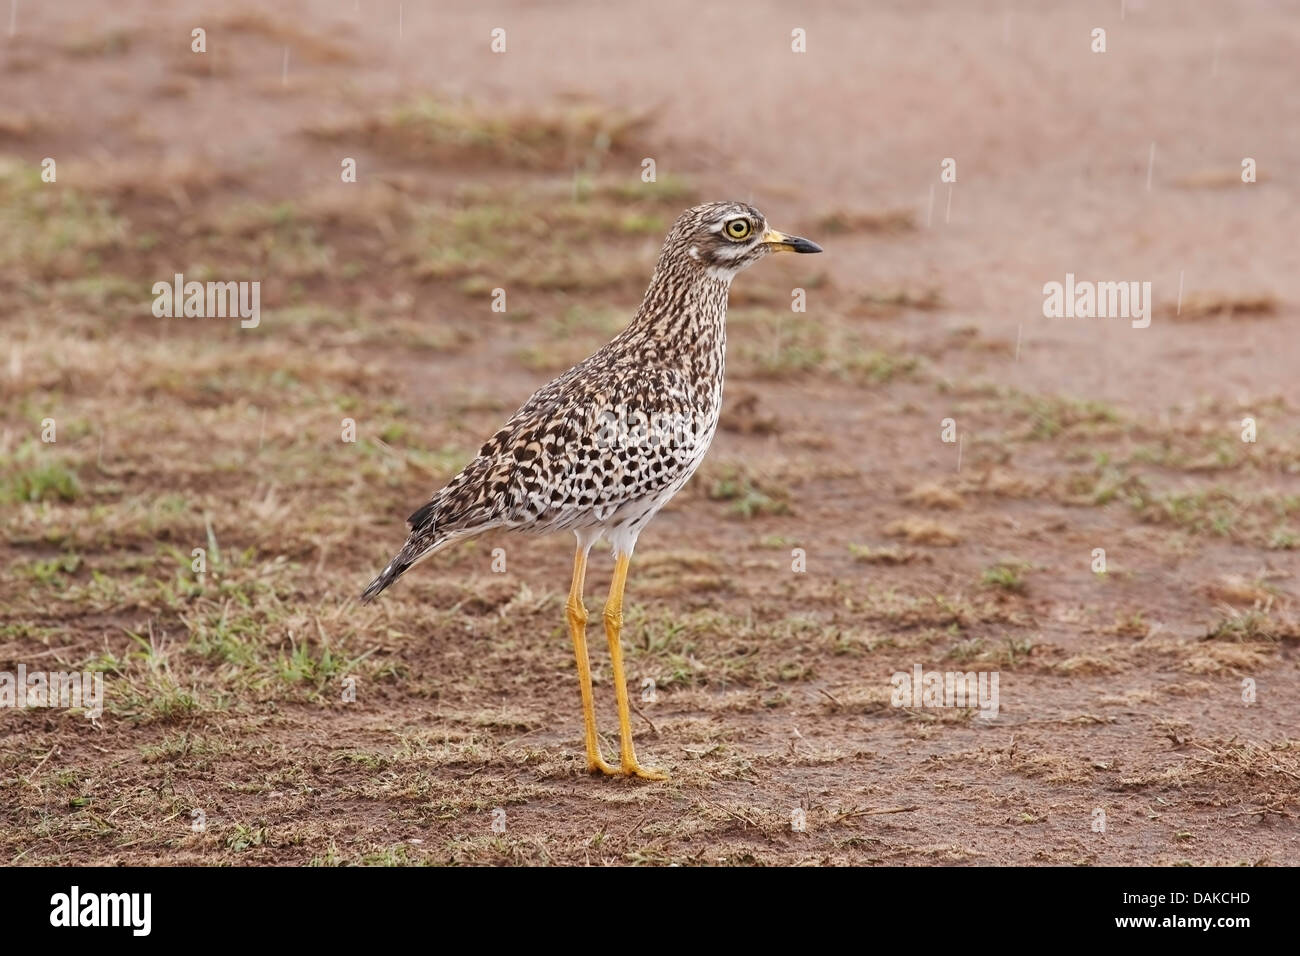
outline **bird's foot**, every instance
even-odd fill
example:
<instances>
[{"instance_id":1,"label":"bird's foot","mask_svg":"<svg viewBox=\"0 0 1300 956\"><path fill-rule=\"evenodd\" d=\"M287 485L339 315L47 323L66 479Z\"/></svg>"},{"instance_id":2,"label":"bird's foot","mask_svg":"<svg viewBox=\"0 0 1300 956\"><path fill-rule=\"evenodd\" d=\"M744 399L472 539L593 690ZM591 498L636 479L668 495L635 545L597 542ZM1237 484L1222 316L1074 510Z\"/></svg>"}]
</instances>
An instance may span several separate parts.
<instances>
[{"instance_id":1,"label":"bird's foot","mask_svg":"<svg viewBox=\"0 0 1300 956\"><path fill-rule=\"evenodd\" d=\"M588 772L593 775L599 773L609 776L614 776L621 775L623 771L619 768L607 763L603 758L598 755L593 756L588 755Z\"/></svg>"},{"instance_id":2,"label":"bird's foot","mask_svg":"<svg viewBox=\"0 0 1300 956\"><path fill-rule=\"evenodd\" d=\"M658 770L643 768L634 758L630 760L624 759L619 772L625 775L653 781L665 781L669 779L667 774Z\"/></svg>"},{"instance_id":3,"label":"bird's foot","mask_svg":"<svg viewBox=\"0 0 1300 956\"><path fill-rule=\"evenodd\" d=\"M656 781L665 781L669 779L667 774L657 770L644 768L634 758L630 760L624 760L620 766L613 766L599 756L588 757L588 772L592 774L602 774L606 776L624 776Z\"/></svg>"}]
</instances>

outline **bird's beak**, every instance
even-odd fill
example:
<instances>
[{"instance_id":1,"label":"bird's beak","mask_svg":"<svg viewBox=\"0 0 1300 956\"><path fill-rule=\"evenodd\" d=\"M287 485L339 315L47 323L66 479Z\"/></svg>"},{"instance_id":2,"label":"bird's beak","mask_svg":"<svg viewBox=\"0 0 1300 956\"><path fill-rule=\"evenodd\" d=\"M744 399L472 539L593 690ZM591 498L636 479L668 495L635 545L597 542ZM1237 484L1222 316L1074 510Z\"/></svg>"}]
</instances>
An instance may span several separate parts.
<instances>
[{"instance_id":1,"label":"bird's beak","mask_svg":"<svg viewBox=\"0 0 1300 956\"><path fill-rule=\"evenodd\" d=\"M819 253L823 251L821 247L810 240L799 237L786 235L770 228L761 238L762 243L773 246L775 251L790 251L798 253Z\"/></svg>"}]
</instances>

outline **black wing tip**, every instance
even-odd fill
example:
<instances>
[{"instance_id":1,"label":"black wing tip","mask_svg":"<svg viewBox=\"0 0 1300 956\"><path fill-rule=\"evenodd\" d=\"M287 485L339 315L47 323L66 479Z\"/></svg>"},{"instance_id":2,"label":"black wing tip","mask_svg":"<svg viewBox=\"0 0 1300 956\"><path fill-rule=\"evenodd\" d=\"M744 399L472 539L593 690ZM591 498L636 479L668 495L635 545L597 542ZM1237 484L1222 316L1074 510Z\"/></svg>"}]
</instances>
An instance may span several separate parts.
<instances>
[{"instance_id":1,"label":"black wing tip","mask_svg":"<svg viewBox=\"0 0 1300 956\"><path fill-rule=\"evenodd\" d=\"M408 526L413 530L419 530L430 521L430 519L437 513L438 506L435 501L431 501L412 514L407 518Z\"/></svg>"}]
</instances>

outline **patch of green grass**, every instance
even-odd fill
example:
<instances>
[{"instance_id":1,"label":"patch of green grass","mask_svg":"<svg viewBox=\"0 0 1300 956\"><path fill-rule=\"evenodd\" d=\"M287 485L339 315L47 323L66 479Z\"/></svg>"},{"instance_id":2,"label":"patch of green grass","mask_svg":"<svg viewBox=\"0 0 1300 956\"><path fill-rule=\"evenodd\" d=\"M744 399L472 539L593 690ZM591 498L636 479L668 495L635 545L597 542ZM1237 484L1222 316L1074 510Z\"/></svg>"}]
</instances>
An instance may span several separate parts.
<instances>
[{"instance_id":1,"label":"patch of green grass","mask_svg":"<svg viewBox=\"0 0 1300 956\"><path fill-rule=\"evenodd\" d=\"M236 852L242 852L255 847L263 846L267 841L270 834L266 826L235 824L231 832L227 837L225 842L227 847Z\"/></svg>"},{"instance_id":2,"label":"patch of green grass","mask_svg":"<svg viewBox=\"0 0 1300 956\"><path fill-rule=\"evenodd\" d=\"M311 127L307 133L317 138L333 142L363 138L382 153L417 162L461 162L558 171L579 168L595 171L609 154L626 149L647 123L645 117L588 106L572 106L554 110L487 110L466 102L457 103L424 97L377 116L355 122Z\"/></svg>"},{"instance_id":3,"label":"patch of green grass","mask_svg":"<svg viewBox=\"0 0 1300 956\"><path fill-rule=\"evenodd\" d=\"M38 582L46 585L55 584L60 584L63 576L75 574L82 562L81 556L74 554L64 554L53 558L35 561L21 569L23 573Z\"/></svg>"},{"instance_id":4,"label":"patch of green grass","mask_svg":"<svg viewBox=\"0 0 1300 956\"><path fill-rule=\"evenodd\" d=\"M551 323L548 333L553 338L559 340L569 340L579 336L592 336L605 340L612 336L628 323L628 315L624 310L607 307L590 308L576 305L568 308L556 319Z\"/></svg>"},{"instance_id":5,"label":"patch of green grass","mask_svg":"<svg viewBox=\"0 0 1300 956\"><path fill-rule=\"evenodd\" d=\"M331 839L324 855L313 857L307 865L313 867L336 867L346 865L348 860L340 853L336 843Z\"/></svg>"},{"instance_id":6,"label":"patch of green grass","mask_svg":"<svg viewBox=\"0 0 1300 956\"><path fill-rule=\"evenodd\" d=\"M8 159L0 159L0 208L5 209L6 225L0 232L0 269L18 266L46 278L67 277L84 277L87 269L95 264L91 256L124 240L127 233L127 222L114 215L107 201L88 197L69 186L41 181L39 166Z\"/></svg>"},{"instance_id":7,"label":"patch of green grass","mask_svg":"<svg viewBox=\"0 0 1300 956\"><path fill-rule=\"evenodd\" d=\"M843 367L852 379L872 384L886 384L898 378L910 375L916 371L919 366L919 359L913 356L893 354L873 349L864 351L850 351L843 360Z\"/></svg>"},{"instance_id":8,"label":"patch of green grass","mask_svg":"<svg viewBox=\"0 0 1300 956\"><path fill-rule=\"evenodd\" d=\"M193 735L188 732L167 734L160 743L140 746L140 752L145 763L175 762L194 757L211 757L225 753L230 749L227 745L212 738Z\"/></svg>"},{"instance_id":9,"label":"patch of green grass","mask_svg":"<svg viewBox=\"0 0 1300 956\"><path fill-rule=\"evenodd\" d=\"M547 292L594 291L626 285L642 286L652 265L640 251L625 250L613 237L661 235L667 221L654 210L623 208L604 200L585 202L558 201L554 195L522 193L488 195L457 208L416 208L411 225L403 232L405 255L410 259L412 279L455 280L464 295L484 299L497 287L509 290L507 320L518 320L520 296L528 290Z\"/></svg>"},{"instance_id":10,"label":"patch of green grass","mask_svg":"<svg viewBox=\"0 0 1300 956\"><path fill-rule=\"evenodd\" d=\"M736 330L732 337L736 357L731 370L742 376L777 379L817 372L832 375L842 380L863 385L880 385L915 374L921 366L920 358L905 353L889 351L868 343L864 336L851 330L838 338L831 337L826 323L809 320L805 314L787 312L779 308L742 306L729 310L728 321Z\"/></svg>"},{"instance_id":11,"label":"patch of green grass","mask_svg":"<svg viewBox=\"0 0 1300 956\"><path fill-rule=\"evenodd\" d=\"M618 218L616 225L617 231L625 235L662 236L667 230L668 223L660 214L629 212Z\"/></svg>"},{"instance_id":12,"label":"patch of green grass","mask_svg":"<svg viewBox=\"0 0 1300 956\"><path fill-rule=\"evenodd\" d=\"M765 482L761 484L743 469L738 467L724 468L708 487L707 493L710 500L731 502L726 512L731 516L743 519L750 519L760 516L789 514L791 510L788 500L788 492Z\"/></svg>"},{"instance_id":13,"label":"patch of green grass","mask_svg":"<svg viewBox=\"0 0 1300 956\"><path fill-rule=\"evenodd\" d=\"M1012 593L1023 594L1026 589L1026 583L1023 576L1024 571L1030 566L1026 563L1021 561L1001 561L996 564L984 570L981 577L983 584Z\"/></svg>"},{"instance_id":14,"label":"patch of green grass","mask_svg":"<svg viewBox=\"0 0 1300 956\"><path fill-rule=\"evenodd\" d=\"M197 714L199 710L198 691L181 686L172 673L172 649L170 644L143 635L127 631L136 648L121 657L104 654L86 667L110 675L105 687L105 709L116 717L139 723L167 723L178 722Z\"/></svg>"},{"instance_id":15,"label":"patch of green grass","mask_svg":"<svg viewBox=\"0 0 1300 956\"><path fill-rule=\"evenodd\" d=\"M179 686L168 675L164 675L147 686L132 685L124 688L115 682L112 703L105 708L115 716L141 723L168 723L180 721L196 715L199 710L199 700L193 692Z\"/></svg>"},{"instance_id":16,"label":"patch of green grass","mask_svg":"<svg viewBox=\"0 0 1300 956\"><path fill-rule=\"evenodd\" d=\"M731 505L728 509L728 514L741 519L749 519L763 515L784 515L790 513L790 507L787 501L773 497L755 487L748 487Z\"/></svg>"},{"instance_id":17,"label":"patch of green grass","mask_svg":"<svg viewBox=\"0 0 1300 956\"><path fill-rule=\"evenodd\" d=\"M830 642L828 627L803 615L764 621L712 611L679 613L667 608L638 611L627 632L641 635L641 642L629 648L633 673L653 677L658 688L742 685L771 689L781 683L806 680L813 676L812 648Z\"/></svg>"},{"instance_id":18,"label":"patch of green grass","mask_svg":"<svg viewBox=\"0 0 1300 956\"><path fill-rule=\"evenodd\" d=\"M48 461L20 464L11 458L8 473L0 482L0 502L11 503L53 501L71 502L76 500L82 491L75 473L60 461Z\"/></svg>"},{"instance_id":19,"label":"patch of green grass","mask_svg":"<svg viewBox=\"0 0 1300 956\"><path fill-rule=\"evenodd\" d=\"M1035 644L1030 638L1006 637L1000 645L991 646L983 638L973 637L953 645L944 658L958 663L989 662L1012 670L1030 655Z\"/></svg>"},{"instance_id":20,"label":"patch of green grass","mask_svg":"<svg viewBox=\"0 0 1300 956\"><path fill-rule=\"evenodd\" d=\"M1093 470L1070 473L1057 487L1061 490L1060 499L1066 504L1082 506L1104 506L1126 492L1130 492L1140 487L1140 479L1128 475L1102 461Z\"/></svg>"},{"instance_id":21,"label":"patch of green grass","mask_svg":"<svg viewBox=\"0 0 1300 956\"><path fill-rule=\"evenodd\" d=\"M400 844L395 846L370 852L363 855L360 861L361 866L402 866L423 865L423 861L412 857L409 846Z\"/></svg>"},{"instance_id":22,"label":"patch of green grass","mask_svg":"<svg viewBox=\"0 0 1300 956\"><path fill-rule=\"evenodd\" d=\"M1290 618L1275 618L1264 610L1253 608L1245 610L1225 609L1225 615L1211 626L1206 635L1206 639L1216 639L1240 642L1273 642L1285 639L1300 639L1300 622Z\"/></svg>"},{"instance_id":23,"label":"patch of green grass","mask_svg":"<svg viewBox=\"0 0 1300 956\"><path fill-rule=\"evenodd\" d=\"M1221 488L1214 488L1203 491L1155 493L1143 486L1136 486L1128 495L1129 504L1145 520L1153 523L1170 524L1194 532L1226 536L1232 533L1243 513L1243 506L1231 492Z\"/></svg>"},{"instance_id":24,"label":"patch of green grass","mask_svg":"<svg viewBox=\"0 0 1300 956\"><path fill-rule=\"evenodd\" d=\"M379 434L379 438L384 442L391 445L397 444L403 441L409 436L410 430L406 425L399 423L391 423L383 427Z\"/></svg>"},{"instance_id":25,"label":"patch of green grass","mask_svg":"<svg viewBox=\"0 0 1300 956\"><path fill-rule=\"evenodd\" d=\"M1007 637L998 652L997 660L1011 670L1023 660L1028 658L1036 644L1032 639L1025 637Z\"/></svg>"},{"instance_id":26,"label":"patch of green grass","mask_svg":"<svg viewBox=\"0 0 1300 956\"><path fill-rule=\"evenodd\" d=\"M1278 550L1284 550L1295 546L1295 537L1288 524L1292 516L1300 513L1300 495L1265 491L1253 494L1242 494L1220 485L1184 490L1161 491L1153 488L1139 476L1134 475L1113 486L1114 496L1121 500L1144 522L1172 526L1194 534L1203 534L1243 541Z\"/></svg>"},{"instance_id":27,"label":"patch of green grass","mask_svg":"<svg viewBox=\"0 0 1300 956\"><path fill-rule=\"evenodd\" d=\"M1272 550L1295 550L1300 549L1300 534L1288 527L1277 527L1271 532L1268 542L1268 547Z\"/></svg>"},{"instance_id":28,"label":"patch of green grass","mask_svg":"<svg viewBox=\"0 0 1300 956\"><path fill-rule=\"evenodd\" d=\"M944 656L944 659L960 663L965 663L986 657L986 642L981 638L975 637L963 640L952 646Z\"/></svg>"},{"instance_id":29,"label":"patch of green grass","mask_svg":"<svg viewBox=\"0 0 1300 956\"><path fill-rule=\"evenodd\" d=\"M264 624L258 617L246 611L222 609L222 613L215 619L192 625L190 648L206 660L232 665L238 670L253 669L261 664L264 650L261 640Z\"/></svg>"},{"instance_id":30,"label":"patch of green grass","mask_svg":"<svg viewBox=\"0 0 1300 956\"><path fill-rule=\"evenodd\" d=\"M656 181L647 183L637 178L618 179L599 186L596 190L597 194L614 199L622 203L649 201L656 203L679 205L689 204L699 197L698 189L685 177L671 173L657 174Z\"/></svg>"},{"instance_id":31,"label":"patch of green grass","mask_svg":"<svg viewBox=\"0 0 1300 956\"><path fill-rule=\"evenodd\" d=\"M1032 420L1021 436L1033 440L1050 440L1067 433L1086 433L1097 430L1099 426L1112 425L1121 421L1118 413L1111 407L1101 402L1057 396L1038 396L1017 393L1018 413Z\"/></svg>"},{"instance_id":32,"label":"patch of green grass","mask_svg":"<svg viewBox=\"0 0 1300 956\"><path fill-rule=\"evenodd\" d=\"M336 657L329 646L325 645L314 648L308 640L300 643L293 641L289 655L281 659L279 666L280 677L287 683L309 683L321 687L344 674L350 663Z\"/></svg>"},{"instance_id":33,"label":"patch of green grass","mask_svg":"<svg viewBox=\"0 0 1300 956\"><path fill-rule=\"evenodd\" d=\"M75 308L87 310L99 314L111 313L118 316L131 312L140 314L148 310L146 293L149 289L142 284L117 275L93 275L55 281L46 287L51 302L57 303L63 308Z\"/></svg>"},{"instance_id":34,"label":"patch of green grass","mask_svg":"<svg viewBox=\"0 0 1300 956\"><path fill-rule=\"evenodd\" d=\"M24 621L0 624L0 639L10 640L20 638L43 642L48 642L49 638L56 636L60 633L58 628L37 625Z\"/></svg>"}]
</instances>

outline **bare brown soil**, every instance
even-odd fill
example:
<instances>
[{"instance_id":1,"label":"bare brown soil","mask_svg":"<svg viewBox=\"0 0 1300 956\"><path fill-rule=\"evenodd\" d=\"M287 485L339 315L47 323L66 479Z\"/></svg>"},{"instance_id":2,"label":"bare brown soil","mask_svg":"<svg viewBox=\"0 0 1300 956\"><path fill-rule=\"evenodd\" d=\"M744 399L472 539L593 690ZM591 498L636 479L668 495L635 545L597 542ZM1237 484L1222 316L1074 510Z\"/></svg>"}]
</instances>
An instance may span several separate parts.
<instances>
[{"instance_id":1,"label":"bare brown soil","mask_svg":"<svg viewBox=\"0 0 1300 956\"><path fill-rule=\"evenodd\" d=\"M105 714L0 709L0 862L179 864L1291 864L1300 863L1296 549L1300 546L1300 273L1296 269L1295 11L1238 3L1016 4L660 4L403 4L312 3L288 0L266 13L251 4L18 4L13 35L0 6L0 670L94 668L106 676ZM403 540L403 521L531 391L606 340L635 309L664 230L685 205L722 197L753 200L777 227L816 239L827 254L765 262L734 284L725 426L700 473L642 537L630 579L625 637L632 689L656 683L635 722L641 760L672 774L664 785L586 775L576 679L562 615L571 541L493 536L436 556L367 608L354 597ZM150 286L173 276L263 281L263 321L153 318ZM1153 321L1042 318L1042 286L1065 276L1153 282ZM890 705L890 675L914 668L999 673L1000 715ZM609 754L617 745L607 656L593 639L599 712ZM593 559L587 604L598 609L610 571ZM358 183L339 182L342 158L357 159ZM189 51L193 27L207 29L207 54ZM1258 161L1258 183L1241 183L1242 157ZM57 159L57 184L38 180L43 158ZM939 182L943 158L957 159L957 183ZM507 53L490 52L492 28L507 29ZM642 158L655 158L659 182L641 183ZM808 53L790 52L793 28L807 30ZM1095 26L1107 29L1107 53L1088 49ZM506 314L489 309L495 287L508 290ZM793 288L806 289L807 313L790 312Z\"/></svg>"}]
</instances>

